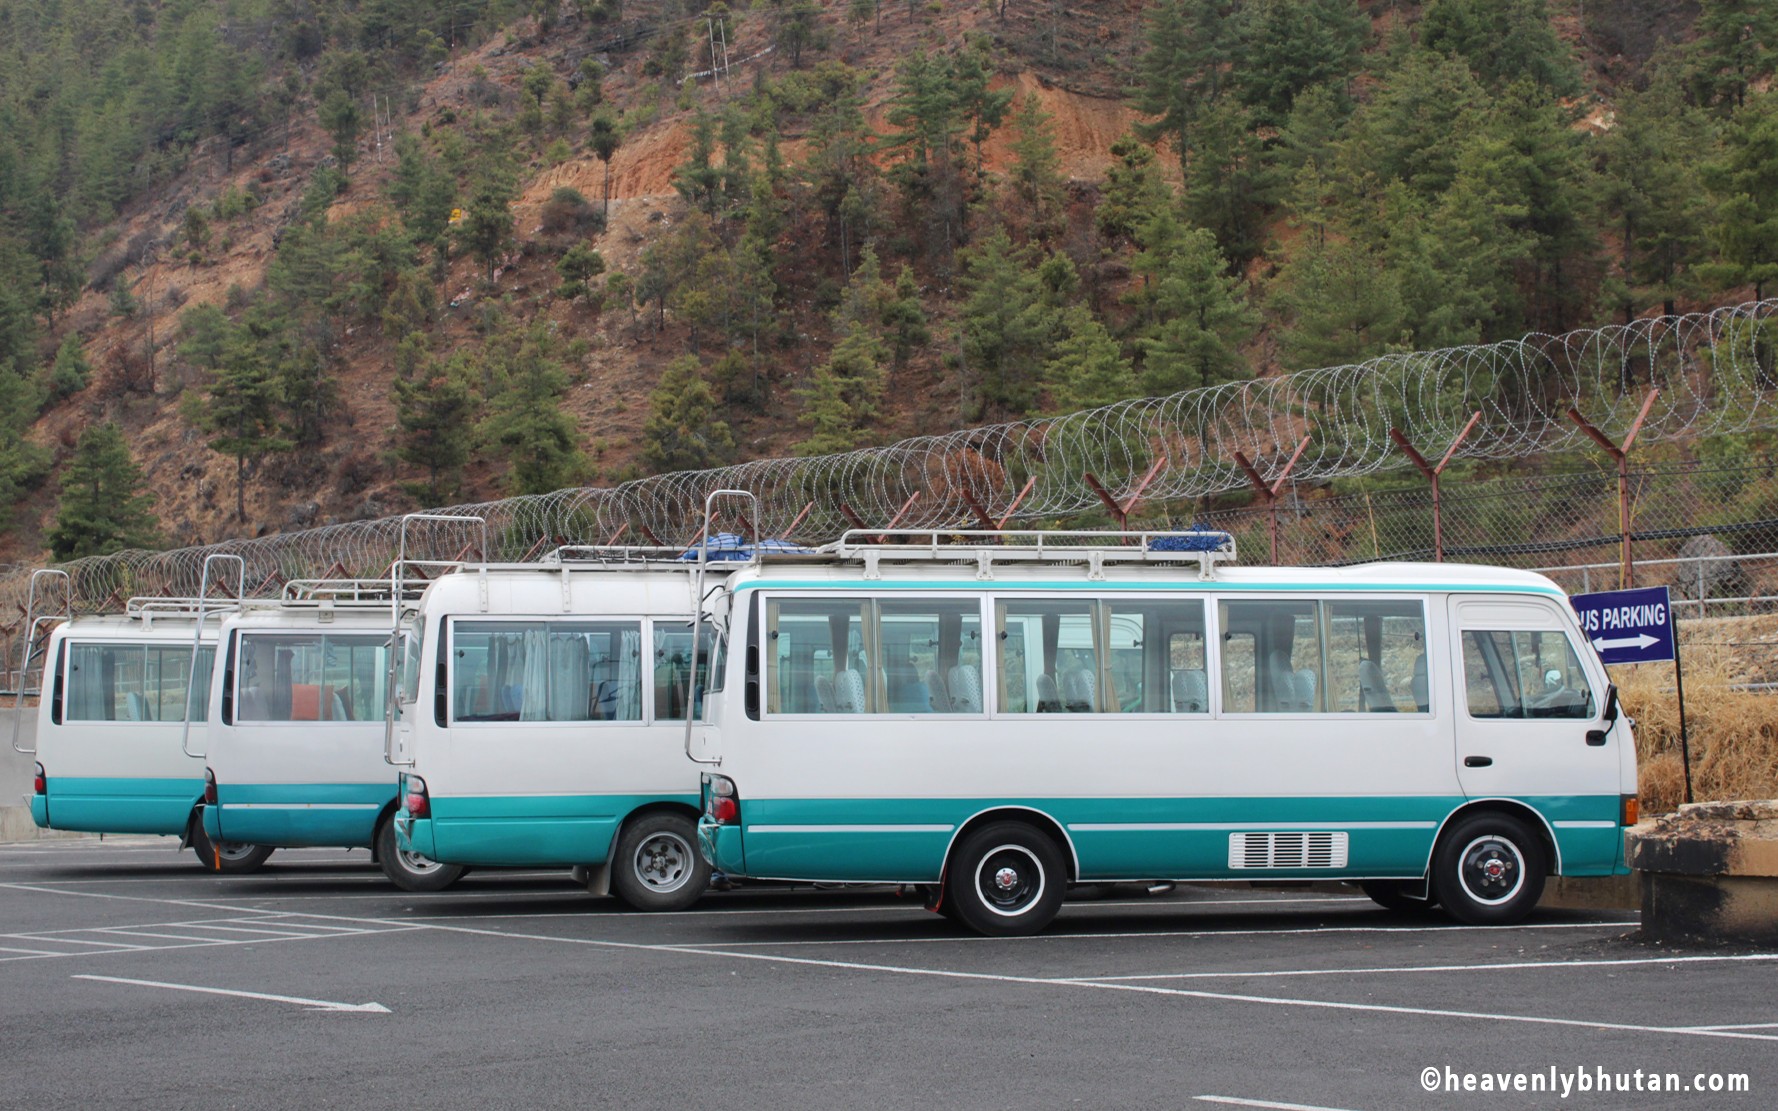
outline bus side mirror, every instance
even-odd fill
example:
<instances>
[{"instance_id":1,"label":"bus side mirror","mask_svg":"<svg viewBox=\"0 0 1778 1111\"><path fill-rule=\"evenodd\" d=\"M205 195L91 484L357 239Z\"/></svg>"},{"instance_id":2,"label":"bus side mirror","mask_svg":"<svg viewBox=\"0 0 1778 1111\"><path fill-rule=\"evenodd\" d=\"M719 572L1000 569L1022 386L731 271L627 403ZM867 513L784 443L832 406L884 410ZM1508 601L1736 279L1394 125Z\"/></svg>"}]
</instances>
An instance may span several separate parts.
<instances>
[{"instance_id":1,"label":"bus side mirror","mask_svg":"<svg viewBox=\"0 0 1778 1111\"><path fill-rule=\"evenodd\" d=\"M1608 684L1602 716L1603 720L1609 723L1615 722L1619 715L1618 691L1615 684Z\"/></svg>"}]
</instances>

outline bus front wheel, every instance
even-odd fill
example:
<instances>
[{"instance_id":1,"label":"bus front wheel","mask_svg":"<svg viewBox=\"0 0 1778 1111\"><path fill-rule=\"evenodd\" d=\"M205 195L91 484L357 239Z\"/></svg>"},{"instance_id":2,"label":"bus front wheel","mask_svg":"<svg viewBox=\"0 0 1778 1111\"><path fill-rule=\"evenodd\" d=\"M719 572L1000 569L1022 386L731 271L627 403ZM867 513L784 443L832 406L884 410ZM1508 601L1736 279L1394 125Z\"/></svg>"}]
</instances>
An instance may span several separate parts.
<instances>
[{"instance_id":1,"label":"bus front wheel","mask_svg":"<svg viewBox=\"0 0 1778 1111\"><path fill-rule=\"evenodd\" d=\"M189 843L202 870L214 873L244 874L257 871L274 851L274 847L227 841L213 842L204 830L201 818L194 815L191 824Z\"/></svg>"},{"instance_id":2,"label":"bus front wheel","mask_svg":"<svg viewBox=\"0 0 1778 1111\"><path fill-rule=\"evenodd\" d=\"M401 850L397 839L393 818L385 818L377 830L376 837L378 863L387 878L400 889L411 892L433 892L442 890L454 884L467 870L462 866L443 864L417 853Z\"/></svg>"},{"instance_id":3,"label":"bus front wheel","mask_svg":"<svg viewBox=\"0 0 1778 1111\"><path fill-rule=\"evenodd\" d=\"M1040 932L1054 919L1063 901L1067 882L1063 857L1053 841L1037 829L1020 822L996 822L975 831L962 841L946 870L946 900L964 925L987 936L1024 936Z\"/></svg>"},{"instance_id":4,"label":"bus front wheel","mask_svg":"<svg viewBox=\"0 0 1778 1111\"><path fill-rule=\"evenodd\" d=\"M611 872L611 892L630 907L644 911L677 911L689 908L702 896L710 881L710 866L698 850L696 827L690 818L674 813L652 813L626 823L613 854Z\"/></svg>"},{"instance_id":5,"label":"bus front wheel","mask_svg":"<svg viewBox=\"0 0 1778 1111\"><path fill-rule=\"evenodd\" d=\"M1455 919L1473 925L1500 925L1516 923L1528 916L1542 895L1546 872L1542 840L1521 820L1504 814L1483 813L1464 818L1445 834L1434 857L1434 889L1439 901Z\"/></svg>"}]
</instances>

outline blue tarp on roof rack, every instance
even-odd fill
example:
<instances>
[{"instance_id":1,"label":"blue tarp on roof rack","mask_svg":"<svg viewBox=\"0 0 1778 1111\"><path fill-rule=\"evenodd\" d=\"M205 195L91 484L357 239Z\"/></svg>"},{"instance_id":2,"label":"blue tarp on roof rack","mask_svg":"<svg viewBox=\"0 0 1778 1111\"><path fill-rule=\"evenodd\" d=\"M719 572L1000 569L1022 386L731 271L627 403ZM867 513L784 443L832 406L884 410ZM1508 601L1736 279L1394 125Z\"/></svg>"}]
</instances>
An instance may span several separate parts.
<instances>
[{"instance_id":1,"label":"blue tarp on roof rack","mask_svg":"<svg viewBox=\"0 0 1778 1111\"><path fill-rule=\"evenodd\" d=\"M786 553L811 553L814 549L778 538L765 538L755 542L733 533L717 533L704 547L707 552L706 558L708 562L741 561L752 559L755 554ZM693 545L677 558L687 561L696 561L699 557L700 545Z\"/></svg>"},{"instance_id":2,"label":"blue tarp on roof rack","mask_svg":"<svg viewBox=\"0 0 1778 1111\"><path fill-rule=\"evenodd\" d=\"M1231 533L1218 530L1195 530L1188 532L1156 536L1150 539L1148 546L1151 551L1188 552L1212 552L1225 550L1233 543Z\"/></svg>"}]
</instances>

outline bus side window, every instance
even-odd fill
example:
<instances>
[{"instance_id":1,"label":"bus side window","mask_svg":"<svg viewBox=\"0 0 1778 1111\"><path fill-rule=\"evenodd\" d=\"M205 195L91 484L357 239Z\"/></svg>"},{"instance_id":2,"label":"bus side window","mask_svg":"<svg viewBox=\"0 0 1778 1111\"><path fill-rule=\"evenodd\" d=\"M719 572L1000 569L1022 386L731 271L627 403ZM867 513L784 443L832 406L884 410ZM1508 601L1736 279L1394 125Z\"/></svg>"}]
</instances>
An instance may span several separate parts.
<instances>
[{"instance_id":1,"label":"bus side window","mask_svg":"<svg viewBox=\"0 0 1778 1111\"><path fill-rule=\"evenodd\" d=\"M1231 712L1249 712L1301 714L1322 712L1325 689L1319 602L1282 600L1226 601L1220 602L1225 641L1223 665L1225 709ZM1251 639L1251 655L1245 657L1231 649L1242 635Z\"/></svg>"},{"instance_id":2,"label":"bus side window","mask_svg":"<svg viewBox=\"0 0 1778 1111\"><path fill-rule=\"evenodd\" d=\"M1415 601L1328 602L1324 604L1327 621L1326 709L1331 712L1384 713L1421 711L1423 699L1416 690L1415 675L1426 646L1426 629L1423 603Z\"/></svg>"},{"instance_id":3,"label":"bus side window","mask_svg":"<svg viewBox=\"0 0 1778 1111\"><path fill-rule=\"evenodd\" d=\"M1594 713L1594 700L1587 677L1567 636L1559 631L1511 630L1465 630L1462 635L1464 678L1468 708L1472 717L1517 719L1540 718L1590 719Z\"/></svg>"}]
</instances>

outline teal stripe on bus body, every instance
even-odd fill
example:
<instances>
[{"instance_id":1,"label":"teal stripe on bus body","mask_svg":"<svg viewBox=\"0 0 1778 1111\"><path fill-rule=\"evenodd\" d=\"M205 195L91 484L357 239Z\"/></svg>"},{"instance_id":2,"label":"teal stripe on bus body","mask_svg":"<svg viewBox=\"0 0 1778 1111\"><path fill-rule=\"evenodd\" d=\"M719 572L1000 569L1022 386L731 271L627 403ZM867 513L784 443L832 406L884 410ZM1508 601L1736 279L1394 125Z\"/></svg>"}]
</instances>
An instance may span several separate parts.
<instances>
[{"instance_id":1,"label":"teal stripe on bus body","mask_svg":"<svg viewBox=\"0 0 1778 1111\"><path fill-rule=\"evenodd\" d=\"M50 777L46 777L46 816L54 829L87 832L183 835L191 811L201 799L203 787L202 777L187 778Z\"/></svg>"},{"instance_id":2,"label":"teal stripe on bus body","mask_svg":"<svg viewBox=\"0 0 1778 1111\"><path fill-rule=\"evenodd\" d=\"M743 799L743 848L718 834L715 848L719 865L747 875L777 878L866 881L936 882L958 826L990 808L1027 809L1051 816L1065 827L1077 853L1083 880L1166 878L1306 878L1346 875L1421 875L1442 822L1467 800L1460 796L1417 797L1239 798L1121 798L830 800ZM1568 874L1610 874L1621 866L1621 829L1591 826L1616 811L1616 796L1524 799L1552 821L1586 821L1588 828L1554 828ZM1228 859L1231 832L1342 830L1348 833L1348 866L1344 869L1230 869Z\"/></svg>"},{"instance_id":3,"label":"teal stripe on bus body","mask_svg":"<svg viewBox=\"0 0 1778 1111\"><path fill-rule=\"evenodd\" d=\"M33 793L30 797L30 809L33 821L39 828L50 828L48 813L48 801L46 796Z\"/></svg>"},{"instance_id":4,"label":"teal stripe on bus body","mask_svg":"<svg viewBox=\"0 0 1778 1111\"><path fill-rule=\"evenodd\" d=\"M696 793L660 795L432 796L430 803L431 858L444 863L486 866L564 867L601 864L608 858L619 824L634 810L651 804L672 803L695 813L700 799Z\"/></svg>"},{"instance_id":5,"label":"teal stripe on bus body","mask_svg":"<svg viewBox=\"0 0 1778 1111\"><path fill-rule=\"evenodd\" d=\"M206 831L225 840L281 847L370 847L374 838L377 820L396 794L396 783L391 779L383 782L347 784L218 784L218 806L206 808ZM216 813L215 823L210 822L212 810Z\"/></svg>"}]
</instances>

